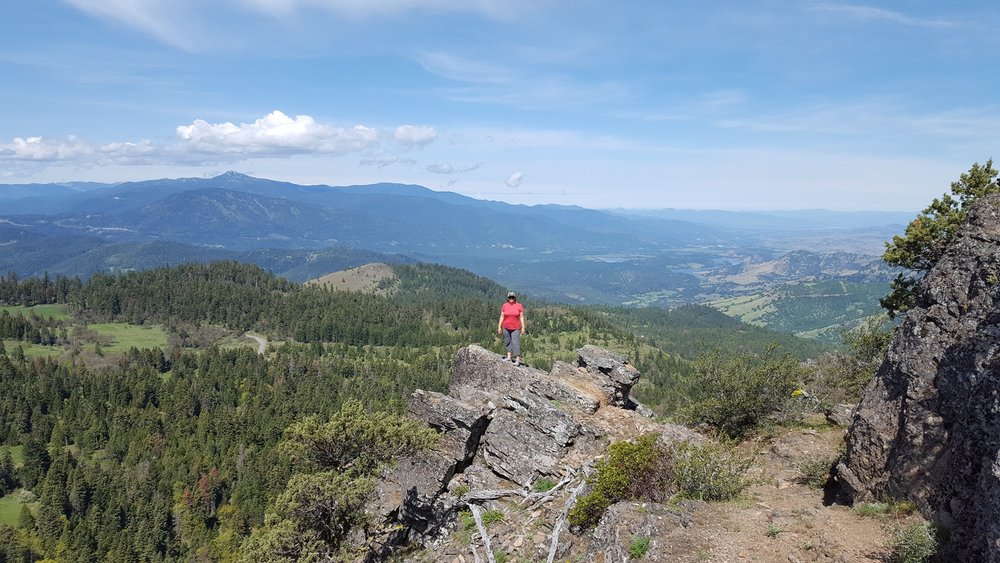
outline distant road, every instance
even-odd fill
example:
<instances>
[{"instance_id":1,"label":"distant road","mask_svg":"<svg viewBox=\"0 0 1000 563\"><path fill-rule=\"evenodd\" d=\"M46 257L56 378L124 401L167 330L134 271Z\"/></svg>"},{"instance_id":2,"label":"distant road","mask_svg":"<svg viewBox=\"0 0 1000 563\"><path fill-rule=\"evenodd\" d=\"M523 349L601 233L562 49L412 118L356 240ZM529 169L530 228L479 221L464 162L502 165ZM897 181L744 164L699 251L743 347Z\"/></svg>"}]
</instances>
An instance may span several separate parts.
<instances>
[{"instance_id":1,"label":"distant road","mask_svg":"<svg viewBox=\"0 0 1000 563\"><path fill-rule=\"evenodd\" d=\"M265 353L268 342L266 338L255 334L247 333L245 336L257 342L257 353L261 355Z\"/></svg>"}]
</instances>

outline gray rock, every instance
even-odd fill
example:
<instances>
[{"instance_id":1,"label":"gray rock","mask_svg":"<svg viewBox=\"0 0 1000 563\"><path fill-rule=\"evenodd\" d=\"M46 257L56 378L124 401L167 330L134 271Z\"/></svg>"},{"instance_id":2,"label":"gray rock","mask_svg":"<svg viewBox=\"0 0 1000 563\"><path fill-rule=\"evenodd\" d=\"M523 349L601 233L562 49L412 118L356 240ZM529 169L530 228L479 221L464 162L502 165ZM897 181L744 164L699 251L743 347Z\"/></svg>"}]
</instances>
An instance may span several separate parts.
<instances>
[{"instance_id":1,"label":"gray rock","mask_svg":"<svg viewBox=\"0 0 1000 563\"><path fill-rule=\"evenodd\" d=\"M412 394L409 404L409 411L412 416L427 423L431 427L445 434L451 440L455 440L464 445L463 456L455 460L467 465L475 455L479 442L492 414L492 408L481 403L473 405L440 393L418 390Z\"/></svg>"},{"instance_id":2,"label":"gray rock","mask_svg":"<svg viewBox=\"0 0 1000 563\"><path fill-rule=\"evenodd\" d=\"M483 454L487 465L496 473L526 488L539 475L558 475L558 465L566 453L566 448L579 431L579 426L554 409L546 413L541 411L539 419L533 419L530 414L504 410L498 411L489 426L483 440ZM549 430L537 422L548 419L556 425Z\"/></svg>"},{"instance_id":3,"label":"gray rock","mask_svg":"<svg viewBox=\"0 0 1000 563\"><path fill-rule=\"evenodd\" d=\"M837 475L847 499L857 501L873 498L906 497L916 502L924 514L948 530L948 542L943 548L953 560L1000 561L1000 462L1000 194L983 197L970 211L968 219L935 267L925 277L919 286L917 306L908 313L894 336L884 362L863 396L849 429L847 457Z\"/></svg>"},{"instance_id":4,"label":"gray rock","mask_svg":"<svg viewBox=\"0 0 1000 563\"><path fill-rule=\"evenodd\" d=\"M557 361L550 373L502 361L502 356L473 344L458 351L448 395L417 390L409 403L410 414L442 433L441 442L433 449L399 461L399 465L379 482L371 513L388 533L369 543L382 543L391 552L392 545L411 540L430 543L438 532L443 533L458 507L458 486L474 491L525 489L542 476L557 480L570 471L593 463L597 457L606 453L607 443L657 431L665 443L680 440L701 440L699 435L682 427L658 424L651 419L652 412L628 397L640 374L620 355L588 345L579 350L577 366Z\"/></svg>"},{"instance_id":5,"label":"gray rock","mask_svg":"<svg viewBox=\"0 0 1000 563\"><path fill-rule=\"evenodd\" d=\"M839 426L848 426L851 422L852 417L857 405L851 404L838 404L831 407L825 411L825 419L831 424Z\"/></svg>"},{"instance_id":6,"label":"gray rock","mask_svg":"<svg viewBox=\"0 0 1000 563\"><path fill-rule=\"evenodd\" d=\"M686 529L694 523L694 513L704 507L703 503L686 501L674 506L656 503L623 502L612 505L605 513L594 530L587 554L587 561L623 562L633 560L630 551L634 542L649 541L641 561L666 562L679 560L680 556L696 552L703 547L700 539Z\"/></svg>"},{"instance_id":7,"label":"gray rock","mask_svg":"<svg viewBox=\"0 0 1000 563\"><path fill-rule=\"evenodd\" d=\"M604 390L608 398L606 404L622 407L626 406L631 388L638 380L640 375L639 371L629 364L625 358L607 350L590 345L586 345L578 350L578 365L586 370L589 380L598 387Z\"/></svg>"}]
</instances>

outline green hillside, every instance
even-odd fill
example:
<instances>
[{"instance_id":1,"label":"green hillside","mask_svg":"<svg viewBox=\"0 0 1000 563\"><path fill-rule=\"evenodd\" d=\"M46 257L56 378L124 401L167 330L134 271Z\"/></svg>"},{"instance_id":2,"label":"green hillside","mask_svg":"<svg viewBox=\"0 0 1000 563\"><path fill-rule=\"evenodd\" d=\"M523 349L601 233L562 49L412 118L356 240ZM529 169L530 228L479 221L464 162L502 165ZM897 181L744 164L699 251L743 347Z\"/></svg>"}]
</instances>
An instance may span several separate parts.
<instances>
[{"instance_id":1,"label":"green hillside","mask_svg":"<svg viewBox=\"0 0 1000 563\"><path fill-rule=\"evenodd\" d=\"M816 282L788 283L760 293L717 299L707 304L747 323L809 338L815 338L836 343L843 328L853 326L863 318L881 312L879 300L889 292L889 282L854 282L834 280Z\"/></svg>"},{"instance_id":2,"label":"green hillside","mask_svg":"<svg viewBox=\"0 0 1000 563\"><path fill-rule=\"evenodd\" d=\"M75 560L225 560L233 557L250 531L263 523L265 510L290 479L290 463L276 448L286 428L312 414L327 418L349 400L358 400L369 409L402 412L413 389L446 390L456 350L473 342L500 352L495 326L505 287L469 272L430 264L395 265L382 294L344 292L292 283L251 264L217 262L93 277L87 281L0 278L0 297L23 308L0 312L3 347L0 357L0 449L16 453L17 468L9 484L35 496L17 496L9 486L0 497L3 523L17 525L24 503L33 507L36 526L24 531L32 557L71 554ZM761 350L773 342L802 359L823 349L821 345L739 322L702 306L671 310L574 307L526 300L529 329L523 348L528 363L546 370L556 360L574 360L576 348L591 343L624 353L645 375L634 395L665 417L684 402L692 383L692 359L713 348ZM270 340L267 355L231 343L248 330ZM51 351L37 360L26 350Z\"/></svg>"}]
</instances>

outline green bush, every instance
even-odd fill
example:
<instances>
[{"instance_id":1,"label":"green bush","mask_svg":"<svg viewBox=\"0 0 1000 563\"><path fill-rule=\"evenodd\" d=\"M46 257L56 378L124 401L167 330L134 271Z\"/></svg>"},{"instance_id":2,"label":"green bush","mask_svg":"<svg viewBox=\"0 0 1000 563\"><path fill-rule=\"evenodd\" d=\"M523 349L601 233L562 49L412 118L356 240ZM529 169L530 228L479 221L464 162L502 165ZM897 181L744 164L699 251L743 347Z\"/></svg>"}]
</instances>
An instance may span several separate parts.
<instances>
[{"instance_id":1,"label":"green bush","mask_svg":"<svg viewBox=\"0 0 1000 563\"><path fill-rule=\"evenodd\" d=\"M478 527L470 510L463 510L459 512L459 516L461 523L461 529L468 531L474 530Z\"/></svg>"},{"instance_id":2,"label":"green bush","mask_svg":"<svg viewBox=\"0 0 1000 563\"><path fill-rule=\"evenodd\" d=\"M843 348L832 354L828 354L821 359L813 377L806 383L809 390L827 407L837 403L856 402L864 389L874 377L884 358L895 330L886 315L877 315L868 318L857 327L852 330L841 333Z\"/></svg>"},{"instance_id":3,"label":"green bush","mask_svg":"<svg viewBox=\"0 0 1000 563\"><path fill-rule=\"evenodd\" d=\"M714 443L694 444L682 442L666 447L657 444L658 435L643 435L632 442L620 442L610 446L608 458L597 465L597 471L589 480L590 492L578 499L568 516L571 525L587 528L596 525L607 508L616 502L641 499L656 502L662 502L676 495L699 500L727 500L739 494L750 483L744 476L753 461L734 449Z\"/></svg>"},{"instance_id":4,"label":"green bush","mask_svg":"<svg viewBox=\"0 0 1000 563\"><path fill-rule=\"evenodd\" d=\"M802 474L801 481L812 488L817 489L823 488L829 479L831 469L836 462L838 458L810 458L798 464L797 468Z\"/></svg>"},{"instance_id":5,"label":"green bush","mask_svg":"<svg viewBox=\"0 0 1000 563\"><path fill-rule=\"evenodd\" d=\"M541 478L533 484L532 489L535 492L546 492L550 490L555 487L556 483L550 479L546 478Z\"/></svg>"},{"instance_id":6,"label":"green bush","mask_svg":"<svg viewBox=\"0 0 1000 563\"><path fill-rule=\"evenodd\" d=\"M723 436L734 439L741 439L757 430L769 415L779 410L789 399L803 377L804 371L797 360L788 354L778 355L776 347L772 346L762 354L726 354L717 350L704 355L694 364L698 383L695 400L682 414L692 423L708 423Z\"/></svg>"},{"instance_id":7,"label":"green bush","mask_svg":"<svg viewBox=\"0 0 1000 563\"><path fill-rule=\"evenodd\" d=\"M502 522L504 519L504 513L500 510L497 509L485 511L482 515L483 525L488 526L497 522Z\"/></svg>"},{"instance_id":8,"label":"green bush","mask_svg":"<svg viewBox=\"0 0 1000 563\"><path fill-rule=\"evenodd\" d=\"M635 559L639 559L646 555L651 541L649 537L643 537L637 536L632 538L629 549L630 558Z\"/></svg>"},{"instance_id":9,"label":"green bush","mask_svg":"<svg viewBox=\"0 0 1000 563\"><path fill-rule=\"evenodd\" d=\"M881 503L878 502L874 503L861 503L856 505L851 509L860 516L870 517L874 517L886 514L889 510L889 505L886 503Z\"/></svg>"},{"instance_id":10,"label":"green bush","mask_svg":"<svg viewBox=\"0 0 1000 563\"><path fill-rule=\"evenodd\" d=\"M914 513L917 509L916 505L911 501L907 500L891 500L887 502L861 503L854 506L852 510L857 514L861 516L872 517L877 517L890 514L897 517L903 517Z\"/></svg>"},{"instance_id":11,"label":"green bush","mask_svg":"<svg viewBox=\"0 0 1000 563\"><path fill-rule=\"evenodd\" d=\"M655 500L669 497L670 491L669 472L665 462L670 458L656 443L659 435L649 434L638 437L634 442L619 442L610 446L608 458L598 463L596 473L590 478L591 492L578 500L568 516L571 524L583 527L590 527L596 524L607 507L622 500L644 497Z\"/></svg>"},{"instance_id":12,"label":"green bush","mask_svg":"<svg viewBox=\"0 0 1000 563\"><path fill-rule=\"evenodd\" d=\"M687 498L708 501L725 501L737 497L751 482L744 476L753 463L753 459L734 448L712 442L698 444L683 442L674 445L672 449L673 465L673 478L679 495Z\"/></svg>"},{"instance_id":13,"label":"green bush","mask_svg":"<svg viewBox=\"0 0 1000 563\"><path fill-rule=\"evenodd\" d=\"M936 555L938 544L934 528L928 523L920 522L903 527L895 524L889 531L889 561L896 563L921 563L929 561Z\"/></svg>"}]
</instances>

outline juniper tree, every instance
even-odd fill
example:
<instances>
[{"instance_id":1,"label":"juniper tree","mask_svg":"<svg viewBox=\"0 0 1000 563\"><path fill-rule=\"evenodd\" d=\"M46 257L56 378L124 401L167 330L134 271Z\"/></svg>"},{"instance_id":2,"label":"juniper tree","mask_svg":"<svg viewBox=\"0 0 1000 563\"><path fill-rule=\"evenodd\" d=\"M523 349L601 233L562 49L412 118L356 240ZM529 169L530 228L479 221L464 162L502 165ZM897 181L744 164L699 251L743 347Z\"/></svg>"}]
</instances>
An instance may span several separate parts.
<instances>
[{"instance_id":1,"label":"juniper tree","mask_svg":"<svg viewBox=\"0 0 1000 563\"><path fill-rule=\"evenodd\" d=\"M888 264L905 268L908 272L901 273L893 280L890 293L879 302L893 316L906 311L914 305L916 284L938 261L964 221L969 208L980 198L988 194L1000 191L997 179L998 173L991 158L983 166L975 162L968 172L961 174L959 180L951 183L951 192L933 200L907 227L903 236L894 236L892 241L887 243L883 259Z\"/></svg>"}]
</instances>

